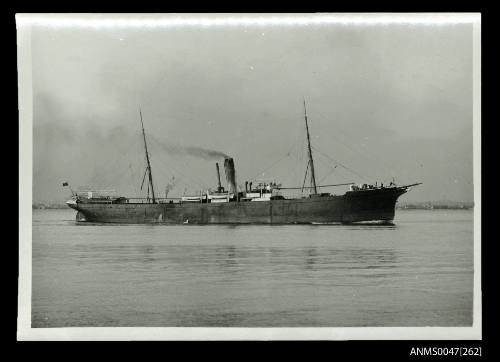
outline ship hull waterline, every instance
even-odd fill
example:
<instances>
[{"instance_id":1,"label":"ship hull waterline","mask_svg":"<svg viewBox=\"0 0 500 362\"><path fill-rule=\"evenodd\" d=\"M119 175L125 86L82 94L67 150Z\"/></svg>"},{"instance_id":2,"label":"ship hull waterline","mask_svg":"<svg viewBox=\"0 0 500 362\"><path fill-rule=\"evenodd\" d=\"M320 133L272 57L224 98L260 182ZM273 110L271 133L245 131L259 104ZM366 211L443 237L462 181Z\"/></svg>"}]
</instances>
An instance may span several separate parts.
<instances>
[{"instance_id":1,"label":"ship hull waterline","mask_svg":"<svg viewBox=\"0 0 500 362\"><path fill-rule=\"evenodd\" d=\"M394 218L397 199L408 190L404 187L379 189L347 192L343 195L315 196L317 197L251 202L197 203L87 203L78 202L67 205L78 211L77 216L78 221L105 223L154 224L283 224L350 223L373 222L391 223Z\"/></svg>"}]
</instances>

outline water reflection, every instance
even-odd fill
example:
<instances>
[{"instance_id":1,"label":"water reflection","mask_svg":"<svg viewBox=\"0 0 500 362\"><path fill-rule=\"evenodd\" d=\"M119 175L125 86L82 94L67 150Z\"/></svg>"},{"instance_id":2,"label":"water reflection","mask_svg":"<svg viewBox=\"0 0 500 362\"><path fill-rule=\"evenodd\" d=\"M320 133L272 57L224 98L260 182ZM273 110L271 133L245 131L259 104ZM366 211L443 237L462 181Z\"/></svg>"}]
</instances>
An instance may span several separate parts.
<instances>
[{"instance_id":1,"label":"water reflection","mask_svg":"<svg viewBox=\"0 0 500 362\"><path fill-rule=\"evenodd\" d=\"M308 270L312 270L314 269L314 265L316 261L317 256L317 252L316 248L307 248L305 249L306 253L305 264L305 269Z\"/></svg>"},{"instance_id":2,"label":"water reflection","mask_svg":"<svg viewBox=\"0 0 500 362\"><path fill-rule=\"evenodd\" d=\"M349 249L309 247L301 248L271 247L240 247L234 245L217 247L213 251L208 248L200 248L197 252L200 263L204 262L214 266L219 273L230 272L243 272L257 269L260 273L265 273L269 276L284 271L303 270L311 272L333 270L355 270L391 269L397 267L397 252L391 248L353 248Z\"/></svg>"},{"instance_id":3,"label":"water reflection","mask_svg":"<svg viewBox=\"0 0 500 362\"><path fill-rule=\"evenodd\" d=\"M148 264L154 263L156 261L155 254L155 248L149 245L144 245L139 248L140 253L142 256L142 262Z\"/></svg>"},{"instance_id":4,"label":"water reflection","mask_svg":"<svg viewBox=\"0 0 500 362\"><path fill-rule=\"evenodd\" d=\"M473 250L472 215L434 211L400 212L398 225L275 225L180 226L89 224L68 222L68 213L36 212L33 234L32 325L38 327L80 326L178 326L275 327L298 326L470 326L472 322Z\"/></svg>"},{"instance_id":5,"label":"water reflection","mask_svg":"<svg viewBox=\"0 0 500 362\"><path fill-rule=\"evenodd\" d=\"M303 253L304 269L309 271L326 270L341 270L356 269L360 270L397 268L397 254L395 250L390 248L384 248L362 249L355 248L351 249L334 249L334 248L319 250L316 248L304 248Z\"/></svg>"},{"instance_id":6,"label":"water reflection","mask_svg":"<svg viewBox=\"0 0 500 362\"><path fill-rule=\"evenodd\" d=\"M90 264L105 264L108 268L121 270L142 269L161 269L170 268L187 271L202 278L215 274L223 276L226 272L229 278L235 274L245 275L247 273L261 274L264 279L274 275L290 273L299 274L305 271L309 277L314 273L326 273L353 270L368 271L393 269L398 267L398 252L393 248L376 248L309 246L305 247L269 246L212 245L202 246L184 245L122 245L118 244L108 245L97 245L78 244L73 246L72 253L77 265ZM364 273L359 275L369 275Z\"/></svg>"},{"instance_id":7,"label":"water reflection","mask_svg":"<svg viewBox=\"0 0 500 362\"><path fill-rule=\"evenodd\" d=\"M238 266L237 258L237 248L234 246L224 246L222 247L217 247L215 251L216 257L216 262L224 269L233 269Z\"/></svg>"}]
</instances>

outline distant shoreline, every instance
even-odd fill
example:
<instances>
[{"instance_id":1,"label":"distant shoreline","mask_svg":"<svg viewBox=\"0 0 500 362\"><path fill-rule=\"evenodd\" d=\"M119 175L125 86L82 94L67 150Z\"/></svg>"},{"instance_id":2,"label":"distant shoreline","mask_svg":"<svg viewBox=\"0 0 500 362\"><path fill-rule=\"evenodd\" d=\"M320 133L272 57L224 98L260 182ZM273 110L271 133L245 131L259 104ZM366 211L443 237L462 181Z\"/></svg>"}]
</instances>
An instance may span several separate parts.
<instances>
[{"instance_id":1,"label":"distant shoreline","mask_svg":"<svg viewBox=\"0 0 500 362\"><path fill-rule=\"evenodd\" d=\"M399 210L470 210L474 208L472 207L453 207L443 206L432 207L414 206L416 207L398 206L397 204L396 209Z\"/></svg>"},{"instance_id":2,"label":"distant shoreline","mask_svg":"<svg viewBox=\"0 0 500 362\"><path fill-rule=\"evenodd\" d=\"M440 210L444 209L457 210L466 210L474 208L474 203L470 202L466 202L448 201L438 201L416 202L401 202L396 204L396 209L403 210L409 210L416 209L423 210L421 209L429 210L433 210L435 209Z\"/></svg>"},{"instance_id":3,"label":"distant shoreline","mask_svg":"<svg viewBox=\"0 0 500 362\"><path fill-rule=\"evenodd\" d=\"M53 204L39 203L35 203L33 204L32 205L32 209L64 209L68 208L68 206L64 204Z\"/></svg>"}]
</instances>

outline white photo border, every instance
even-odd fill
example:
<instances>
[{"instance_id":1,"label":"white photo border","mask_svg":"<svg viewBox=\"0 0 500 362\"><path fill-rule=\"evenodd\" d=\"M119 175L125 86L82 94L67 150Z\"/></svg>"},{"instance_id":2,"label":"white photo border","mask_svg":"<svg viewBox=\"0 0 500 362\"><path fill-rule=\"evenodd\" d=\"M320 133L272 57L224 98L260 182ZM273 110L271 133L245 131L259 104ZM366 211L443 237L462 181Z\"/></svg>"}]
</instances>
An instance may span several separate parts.
<instances>
[{"instance_id":1,"label":"white photo border","mask_svg":"<svg viewBox=\"0 0 500 362\"><path fill-rule=\"evenodd\" d=\"M163 14L16 14L17 36L19 115L19 259L17 340L106 340L121 341L144 340L380 340L482 340L481 244L481 13L444 13L394 14L390 13L352 14L320 14L311 14ZM346 25L399 23L404 24L423 24L431 26L461 23L473 24L473 162L474 184L474 266L473 323L471 327L356 327L266 328L244 328L222 327L206 328L164 327L85 327L63 328L31 328L32 243L33 111L31 36L32 25L42 25L60 27L134 27L203 26L269 25L284 26L299 26L311 24L341 23Z\"/></svg>"}]
</instances>

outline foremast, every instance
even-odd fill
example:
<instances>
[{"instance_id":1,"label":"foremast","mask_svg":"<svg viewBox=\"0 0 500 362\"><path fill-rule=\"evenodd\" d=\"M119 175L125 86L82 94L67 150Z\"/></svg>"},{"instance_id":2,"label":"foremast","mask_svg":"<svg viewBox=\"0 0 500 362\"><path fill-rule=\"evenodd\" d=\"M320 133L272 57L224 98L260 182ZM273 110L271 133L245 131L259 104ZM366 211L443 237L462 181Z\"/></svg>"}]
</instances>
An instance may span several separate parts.
<instances>
[{"instance_id":1,"label":"foremast","mask_svg":"<svg viewBox=\"0 0 500 362\"><path fill-rule=\"evenodd\" d=\"M145 152L145 154L147 163L147 167L146 171L148 174L149 186L151 189L152 199L152 203L156 203L155 195L154 190L152 172L149 157L146 139L141 110L139 108L142 129ZM149 192L148 194L148 199L149 197Z\"/></svg>"},{"instance_id":2,"label":"foremast","mask_svg":"<svg viewBox=\"0 0 500 362\"><path fill-rule=\"evenodd\" d=\"M309 161L308 162L308 168L306 168L306 176L307 174L307 170L310 166L311 172L311 188L313 192L313 194L317 194L317 188L315 176L314 161L313 161L311 145L310 141L310 137L308 125L308 120L306 111L306 107L305 98L304 100L304 114L306 129L307 136L308 150Z\"/></svg>"}]
</instances>

